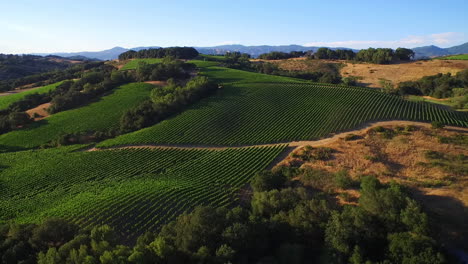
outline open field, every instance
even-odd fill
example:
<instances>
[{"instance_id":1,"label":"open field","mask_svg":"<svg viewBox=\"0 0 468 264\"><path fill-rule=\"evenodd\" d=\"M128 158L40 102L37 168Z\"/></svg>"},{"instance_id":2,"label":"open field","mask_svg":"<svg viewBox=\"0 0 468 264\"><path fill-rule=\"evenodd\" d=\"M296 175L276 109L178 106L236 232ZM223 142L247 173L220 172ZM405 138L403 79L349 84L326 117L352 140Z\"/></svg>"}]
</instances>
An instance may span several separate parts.
<instances>
[{"instance_id":1,"label":"open field","mask_svg":"<svg viewBox=\"0 0 468 264\"><path fill-rule=\"evenodd\" d=\"M320 68L320 64L324 62L334 63L338 63L343 65L340 70L342 77L352 76L361 77L360 83L368 87L381 88L380 79L390 80L396 86L398 83L406 81L417 80L425 76L434 75L440 73L450 73L455 74L460 71L468 68L468 61L433 60L425 61L420 61L398 64L391 64L387 65L363 63L354 63L343 61L308 60L304 58L298 58L286 60L274 60L269 62L277 64L281 68L287 70L299 70L316 71Z\"/></svg>"},{"instance_id":2,"label":"open field","mask_svg":"<svg viewBox=\"0 0 468 264\"><path fill-rule=\"evenodd\" d=\"M468 54L463 54L459 55L457 55L442 57L436 59L449 60L468 60Z\"/></svg>"},{"instance_id":3,"label":"open field","mask_svg":"<svg viewBox=\"0 0 468 264\"><path fill-rule=\"evenodd\" d=\"M163 60L159 58L148 58L146 59L134 59L130 60L123 65L120 69L121 70L127 70L136 69L138 65L139 62L145 62L149 64L154 64L159 63Z\"/></svg>"},{"instance_id":4,"label":"open field","mask_svg":"<svg viewBox=\"0 0 468 264\"><path fill-rule=\"evenodd\" d=\"M153 85L144 83L130 83L115 89L112 94L103 97L98 101L79 108L57 113L34 123L23 129L10 132L0 136L0 145L12 147L27 148L39 147L39 146L57 138L64 134L93 131L100 131L118 127L120 118L124 111L137 105L148 98Z\"/></svg>"},{"instance_id":5,"label":"open field","mask_svg":"<svg viewBox=\"0 0 468 264\"><path fill-rule=\"evenodd\" d=\"M443 109L431 104L411 102L367 88L284 82L276 83L250 82L244 83L243 80L287 80L288 78L264 75L247 72L221 69L214 67L203 70L204 75L213 75L221 81L233 83L224 85L215 96L204 100L178 115L151 127L102 142L97 146L106 147L118 145L151 143L164 144L240 145L296 141L297 140L312 140L327 136L331 133L351 129L363 123L371 121L400 119L431 122L437 120L453 125L467 126L468 118L466 114ZM239 77L243 75L247 78Z\"/></svg>"},{"instance_id":6,"label":"open field","mask_svg":"<svg viewBox=\"0 0 468 264\"><path fill-rule=\"evenodd\" d=\"M453 97L441 99L435 98L433 98L429 96L418 96L410 95L405 97L410 101L419 102L427 102L435 104L437 104L445 106L452 108L458 105L458 102L464 100L464 96ZM468 109L459 107L461 108L459 108L455 109L458 111L468 111Z\"/></svg>"},{"instance_id":7,"label":"open field","mask_svg":"<svg viewBox=\"0 0 468 264\"><path fill-rule=\"evenodd\" d=\"M376 132L375 127L361 131L354 132L352 137L342 137L336 140L312 145L313 148L326 147L331 149L332 157L326 160L303 160L305 148L299 147L279 165L306 168L334 173L345 169L352 179L357 180L363 175L375 175L380 181L385 182L395 181L407 187L411 192L439 222L445 241L456 240L461 244L466 244L467 240L466 218L468 213L464 208L468 207L468 133L466 132L443 129L436 130L416 125L400 124L402 125L384 125L385 132ZM340 190L336 193L338 198L344 203L357 201L359 194L355 189ZM341 197L348 197L346 202Z\"/></svg>"},{"instance_id":8,"label":"open field","mask_svg":"<svg viewBox=\"0 0 468 264\"><path fill-rule=\"evenodd\" d=\"M181 213L199 205L226 206L236 202L237 192L257 172L267 167L285 146L216 150L145 149L96 151L92 152L74 151L81 146L53 149L37 150L0 154L1 181L0 204L0 221L4 222L14 218L18 222L37 222L51 216L66 218L85 227L103 223L111 225L125 238L133 239L145 232L155 230Z\"/></svg>"},{"instance_id":9,"label":"open field","mask_svg":"<svg viewBox=\"0 0 468 264\"><path fill-rule=\"evenodd\" d=\"M29 89L26 91L14 91L14 93L5 93L1 96L0 97L0 110L6 109L9 105L22 99L26 96L32 94L38 93L41 94L46 93L50 91L55 89L56 87L62 83L63 82L59 82L53 84L41 87Z\"/></svg>"}]
</instances>

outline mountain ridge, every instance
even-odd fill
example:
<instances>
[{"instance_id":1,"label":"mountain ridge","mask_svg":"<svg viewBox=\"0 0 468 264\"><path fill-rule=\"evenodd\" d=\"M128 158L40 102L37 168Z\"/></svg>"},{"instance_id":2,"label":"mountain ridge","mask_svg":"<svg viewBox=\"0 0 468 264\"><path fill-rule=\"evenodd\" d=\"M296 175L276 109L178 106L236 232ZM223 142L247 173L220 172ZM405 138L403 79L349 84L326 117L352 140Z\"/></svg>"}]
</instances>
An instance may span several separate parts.
<instances>
[{"instance_id":1,"label":"mountain ridge","mask_svg":"<svg viewBox=\"0 0 468 264\"><path fill-rule=\"evenodd\" d=\"M237 51L250 54L251 56L256 57L261 54L276 51L284 52L299 51L315 51L321 47L317 46L304 46L292 44L290 45L263 45L247 46L239 44L230 44L228 45L221 45L210 47L195 47L201 54L224 54L227 52L233 52ZM52 53L36 53L33 55L39 55L43 56L50 55L54 55L64 57L83 56L89 58L95 58L101 60L110 60L117 59L118 55L129 50L134 50L136 51L151 48L160 48L160 46L142 46L129 49L117 46L107 50L97 51L70 52L68 53L64 52ZM447 48L443 48L433 45L413 48L412 50L415 51L415 58L419 59L424 58L468 53L468 42L463 44ZM356 52L359 49L354 49L343 47L334 47L330 49L349 49Z\"/></svg>"}]
</instances>

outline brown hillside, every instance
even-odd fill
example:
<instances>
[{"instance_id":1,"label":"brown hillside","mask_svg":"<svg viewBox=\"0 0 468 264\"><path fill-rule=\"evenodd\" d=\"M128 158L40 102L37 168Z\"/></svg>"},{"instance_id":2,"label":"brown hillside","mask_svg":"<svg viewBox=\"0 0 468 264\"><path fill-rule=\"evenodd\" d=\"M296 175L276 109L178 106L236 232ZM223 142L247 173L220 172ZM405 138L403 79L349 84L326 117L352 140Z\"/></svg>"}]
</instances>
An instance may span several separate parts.
<instances>
[{"instance_id":1,"label":"brown hillside","mask_svg":"<svg viewBox=\"0 0 468 264\"><path fill-rule=\"evenodd\" d=\"M434 75L440 73L450 73L454 74L464 69L468 69L468 61L452 60L440 60L418 61L407 63L386 65L362 63L352 63L345 61L308 60L304 58L297 58L285 60L273 60L267 61L278 65L283 70L297 70L316 71L324 62L333 63L339 63L343 65L340 71L342 76L354 76L363 78L359 82L363 85L376 88L381 88L380 81L382 79L390 80L395 85L401 82L406 81L416 80L429 75Z\"/></svg>"}]
</instances>

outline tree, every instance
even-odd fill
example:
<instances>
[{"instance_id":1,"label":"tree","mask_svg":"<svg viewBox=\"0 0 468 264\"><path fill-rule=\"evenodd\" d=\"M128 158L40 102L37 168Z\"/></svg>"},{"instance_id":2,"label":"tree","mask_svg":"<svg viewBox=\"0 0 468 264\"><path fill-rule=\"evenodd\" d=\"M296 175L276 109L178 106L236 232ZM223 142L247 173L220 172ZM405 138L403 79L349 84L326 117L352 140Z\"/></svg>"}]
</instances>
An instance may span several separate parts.
<instances>
[{"instance_id":1,"label":"tree","mask_svg":"<svg viewBox=\"0 0 468 264\"><path fill-rule=\"evenodd\" d=\"M399 60L404 61L408 61L414 58L415 54L413 50L404 48L397 48L395 51L395 55Z\"/></svg>"},{"instance_id":2,"label":"tree","mask_svg":"<svg viewBox=\"0 0 468 264\"><path fill-rule=\"evenodd\" d=\"M52 247L58 247L62 245L66 242L72 239L76 235L79 228L74 224L69 223L69 222L62 219L57 219L53 218L47 220L43 223L35 228L32 233L32 238L33 244L40 248L45 249Z\"/></svg>"},{"instance_id":3,"label":"tree","mask_svg":"<svg viewBox=\"0 0 468 264\"><path fill-rule=\"evenodd\" d=\"M286 177L280 173L274 173L270 171L263 171L258 173L254 176L254 177L251 183L252 188L256 191L266 191L274 189L277 189L283 186L286 181Z\"/></svg>"}]
</instances>

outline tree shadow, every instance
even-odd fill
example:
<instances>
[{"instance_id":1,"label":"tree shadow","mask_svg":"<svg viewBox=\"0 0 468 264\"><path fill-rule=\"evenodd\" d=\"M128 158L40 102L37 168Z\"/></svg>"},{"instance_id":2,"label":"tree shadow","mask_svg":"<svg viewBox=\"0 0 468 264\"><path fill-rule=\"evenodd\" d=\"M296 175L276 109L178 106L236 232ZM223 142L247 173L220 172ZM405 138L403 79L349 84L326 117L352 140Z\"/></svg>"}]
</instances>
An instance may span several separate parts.
<instances>
[{"instance_id":1,"label":"tree shadow","mask_svg":"<svg viewBox=\"0 0 468 264\"><path fill-rule=\"evenodd\" d=\"M411 189L412 193L414 194L414 198L421 202L425 210L433 221L432 225L438 235L438 239L446 246L449 251L463 251L466 255L468 252L468 207L466 206L459 200L449 196L428 194L416 189Z\"/></svg>"}]
</instances>

